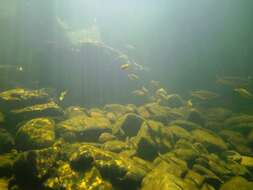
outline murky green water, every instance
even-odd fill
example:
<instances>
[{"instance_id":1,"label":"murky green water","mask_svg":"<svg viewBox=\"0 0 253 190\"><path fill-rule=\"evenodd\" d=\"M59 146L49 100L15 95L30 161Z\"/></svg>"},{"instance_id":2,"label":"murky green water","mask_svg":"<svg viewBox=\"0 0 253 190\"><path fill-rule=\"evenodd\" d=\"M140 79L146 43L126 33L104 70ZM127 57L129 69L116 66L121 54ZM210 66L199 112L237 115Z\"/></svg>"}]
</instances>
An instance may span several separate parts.
<instances>
[{"instance_id":1,"label":"murky green water","mask_svg":"<svg viewBox=\"0 0 253 190\"><path fill-rule=\"evenodd\" d=\"M8 190L139 190L239 190L253 190L253 62L252 52L253 46L252 1L217 1L178 1L174 0L144 1L129 1L123 2L114 0L100 1L77 0L73 1L61 0L30 1L26 0L0 0L0 190Z\"/></svg>"}]
</instances>

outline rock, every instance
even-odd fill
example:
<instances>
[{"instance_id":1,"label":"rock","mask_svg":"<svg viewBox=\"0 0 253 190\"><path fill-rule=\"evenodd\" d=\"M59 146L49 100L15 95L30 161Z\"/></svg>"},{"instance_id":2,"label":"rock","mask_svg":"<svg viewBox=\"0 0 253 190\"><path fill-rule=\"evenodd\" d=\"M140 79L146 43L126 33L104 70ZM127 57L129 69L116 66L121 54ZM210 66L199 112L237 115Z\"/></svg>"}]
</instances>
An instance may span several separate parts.
<instances>
[{"instance_id":1,"label":"rock","mask_svg":"<svg viewBox=\"0 0 253 190\"><path fill-rule=\"evenodd\" d=\"M246 138L240 133L235 131L227 130L223 130L219 132L219 134L225 141L229 143L231 147L237 151L242 154L249 155L253 154L252 153L251 148L250 148L248 143L247 138Z\"/></svg>"},{"instance_id":2,"label":"rock","mask_svg":"<svg viewBox=\"0 0 253 190\"><path fill-rule=\"evenodd\" d=\"M0 177L10 177L13 173L13 167L15 160L18 155L16 152L11 152L13 153L9 153L0 155Z\"/></svg>"},{"instance_id":3,"label":"rock","mask_svg":"<svg viewBox=\"0 0 253 190\"><path fill-rule=\"evenodd\" d=\"M66 118L69 118L81 115L83 115L87 116L87 110L84 108L77 106L71 106L69 107L64 110L64 114Z\"/></svg>"},{"instance_id":4,"label":"rock","mask_svg":"<svg viewBox=\"0 0 253 190\"><path fill-rule=\"evenodd\" d=\"M216 190L214 187L209 184L206 183L202 185L204 186L201 187L201 190Z\"/></svg>"},{"instance_id":5,"label":"rock","mask_svg":"<svg viewBox=\"0 0 253 190\"><path fill-rule=\"evenodd\" d=\"M3 190L8 190L8 188L9 180L4 178L0 178L0 189Z\"/></svg>"},{"instance_id":6,"label":"rock","mask_svg":"<svg viewBox=\"0 0 253 190\"><path fill-rule=\"evenodd\" d=\"M247 167L248 168L252 171L253 171L252 168L253 170L253 157L245 156L241 156L241 160L240 164Z\"/></svg>"},{"instance_id":7,"label":"rock","mask_svg":"<svg viewBox=\"0 0 253 190\"><path fill-rule=\"evenodd\" d=\"M127 113L132 112L134 111L131 106L129 107L123 105L117 104L108 104L104 106L104 110L107 112L111 112L115 114L117 118L118 117L121 116Z\"/></svg>"},{"instance_id":8,"label":"rock","mask_svg":"<svg viewBox=\"0 0 253 190\"><path fill-rule=\"evenodd\" d=\"M83 115L79 115L68 119L59 123L56 128L57 133L59 137L63 137L66 140L71 142L76 141L83 141L96 142L101 134L107 132L111 133L111 124L109 120L107 118L103 117L88 117Z\"/></svg>"},{"instance_id":9,"label":"rock","mask_svg":"<svg viewBox=\"0 0 253 190\"><path fill-rule=\"evenodd\" d=\"M15 143L13 138L10 133L9 133L4 129L0 128L0 154L3 153L9 152L14 146Z\"/></svg>"},{"instance_id":10,"label":"rock","mask_svg":"<svg viewBox=\"0 0 253 190\"><path fill-rule=\"evenodd\" d=\"M224 125L225 125L227 129L234 130L238 131L242 133L247 134L253 129L253 115L249 115L243 114L245 115L233 116L229 118L224 121Z\"/></svg>"},{"instance_id":11,"label":"rock","mask_svg":"<svg viewBox=\"0 0 253 190\"><path fill-rule=\"evenodd\" d=\"M73 153L69 152L71 163L75 162L75 168L82 168L87 171L87 167L96 167L100 172L103 178L109 179L114 184L119 185L123 187L127 186L130 189L135 189L140 183L142 179L151 168L145 166L149 163L143 164L145 161L140 162L133 159L128 159L130 158L120 156L117 154L107 151L101 149L90 145L82 145L77 148L79 149L73 148ZM83 166L87 166L84 169Z\"/></svg>"},{"instance_id":12,"label":"rock","mask_svg":"<svg viewBox=\"0 0 253 190\"><path fill-rule=\"evenodd\" d=\"M223 184L221 185L220 190L240 190L238 189L243 190L249 190L253 189L253 183L248 181L245 178L238 176L234 177L231 178L231 179L227 181Z\"/></svg>"},{"instance_id":13,"label":"rock","mask_svg":"<svg viewBox=\"0 0 253 190\"><path fill-rule=\"evenodd\" d=\"M150 120L143 123L137 135L134 139L134 143L136 144L137 148L137 155L144 159L148 160L152 160L156 157L158 152L163 153L167 152L167 151L171 150L172 146L172 134L168 131L166 129L162 123Z\"/></svg>"},{"instance_id":14,"label":"rock","mask_svg":"<svg viewBox=\"0 0 253 190\"><path fill-rule=\"evenodd\" d=\"M189 132L185 129L181 127L174 125L170 126L169 125L166 129L167 132L168 130L170 134L171 133L173 136L173 138L175 142L175 144L177 140L180 139L186 139L191 141L192 140L192 136L191 136L190 132Z\"/></svg>"},{"instance_id":15,"label":"rock","mask_svg":"<svg viewBox=\"0 0 253 190\"><path fill-rule=\"evenodd\" d=\"M104 143L103 148L106 150L117 153L124 151L128 149L130 149L129 145L125 142L117 140L113 140L115 141L106 141L108 142Z\"/></svg>"},{"instance_id":16,"label":"rock","mask_svg":"<svg viewBox=\"0 0 253 190\"><path fill-rule=\"evenodd\" d=\"M23 150L38 149L48 147L53 144L54 140L55 140L54 125L54 121L48 118L37 118L31 120L27 122L22 126L19 129L16 134L15 141L16 141L16 145L19 150Z\"/></svg>"},{"instance_id":17,"label":"rock","mask_svg":"<svg viewBox=\"0 0 253 190\"><path fill-rule=\"evenodd\" d=\"M170 173L168 167L167 169L165 165L159 165L161 166L157 167L147 174L143 180L141 186L140 190L152 190L156 189L169 190L177 190L181 189L186 190L195 190L199 189L195 186L191 184L184 182L181 178Z\"/></svg>"},{"instance_id":18,"label":"rock","mask_svg":"<svg viewBox=\"0 0 253 190\"><path fill-rule=\"evenodd\" d=\"M223 180L221 179L210 170L207 168L203 166L198 164L194 164L192 168L192 170L200 174L205 177L204 183L205 182L211 185L217 189L218 189L223 182Z\"/></svg>"},{"instance_id":19,"label":"rock","mask_svg":"<svg viewBox=\"0 0 253 190\"><path fill-rule=\"evenodd\" d=\"M148 110L145 106L141 106L137 108L137 112L139 116L140 115L142 117L146 119L150 118L150 114L151 115Z\"/></svg>"},{"instance_id":20,"label":"rock","mask_svg":"<svg viewBox=\"0 0 253 190\"><path fill-rule=\"evenodd\" d=\"M125 137L131 137L136 136L144 120L144 119L139 116L135 114L130 113L123 116L117 121L114 127L113 133L116 134L121 135Z\"/></svg>"},{"instance_id":21,"label":"rock","mask_svg":"<svg viewBox=\"0 0 253 190\"><path fill-rule=\"evenodd\" d=\"M191 109L188 115L188 116L187 120L192 122L195 123L196 123L203 126L204 125L206 121L204 116L197 110L195 109Z\"/></svg>"},{"instance_id":22,"label":"rock","mask_svg":"<svg viewBox=\"0 0 253 190\"><path fill-rule=\"evenodd\" d=\"M4 114L0 111L0 123L4 123L5 119L5 118Z\"/></svg>"},{"instance_id":23,"label":"rock","mask_svg":"<svg viewBox=\"0 0 253 190\"><path fill-rule=\"evenodd\" d=\"M192 131L193 138L198 142L202 143L206 146L209 151L213 151L226 150L227 148L227 146L225 142L217 135L210 131L203 130L199 129L196 129Z\"/></svg>"},{"instance_id":24,"label":"rock","mask_svg":"<svg viewBox=\"0 0 253 190\"><path fill-rule=\"evenodd\" d=\"M113 190L112 184L104 180L101 175L99 171L94 167L84 173L84 175L80 175L80 174L72 170L69 164L64 162L61 162L60 164L54 173L54 174L43 183L43 187L47 189L81 189L98 190L96 189L103 190Z\"/></svg>"},{"instance_id":25,"label":"rock","mask_svg":"<svg viewBox=\"0 0 253 190\"><path fill-rule=\"evenodd\" d=\"M106 133L102 133L99 137L98 141L101 143L106 143L104 142L116 140L116 136L115 136L110 133L104 132Z\"/></svg>"},{"instance_id":26,"label":"rock","mask_svg":"<svg viewBox=\"0 0 253 190\"><path fill-rule=\"evenodd\" d=\"M192 170L188 170L188 171L185 177L186 179L190 179L192 181L199 187L203 184L205 177L202 175Z\"/></svg>"},{"instance_id":27,"label":"rock","mask_svg":"<svg viewBox=\"0 0 253 190\"><path fill-rule=\"evenodd\" d=\"M166 99L163 99L160 101L160 105L165 106L172 107L170 108L180 107L184 106L184 100L177 94L170 94Z\"/></svg>"},{"instance_id":28,"label":"rock","mask_svg":"<svg viewBox=\"0 0 253 190\"><path fill-rule=\"evenodd\" d=\"M208 120L222 122L232 115L232 111L222 107L213 107L211 108L206 109L208 110L203 110L203 112L208 119Z\"/></svg>"},{"instance_id":29,"label":"rock","mask_svg":"<svg viewBox=\"0 0 253 190\"><path fill-rule=\"evenodd\" d=\"M182 177L187 172L188 168L186 161L185 161L181 159L176 157L173 153L169 152L170 153L163 154L159 154L159 155L153 162L154 166L160 168L158 167L162 167L166 168L167 172L172 174L178 177Z\"/></svg>"},{"instance_id":30,"label":"rock","mask_svg":"<svg viewBox=\"0 0 253 190\"><path fill-rule=\"evenodd\" d=\"M150 114L150 115L149 119L154 120L161 122L165 124L169 123L169 122L173 119L167 116L169 116L169 112L170 108L168 107L162 106L157 103L148 103L150 104L146 104L145 107Z\"/></svg>"},{"instance_id":31,"label":"rock","mask_svg":"<svg viewBox=\"0 0 253 190\"><path fill-rule=\"evenodd\" d=\"M11 110L10 115L8 115L7 119L10 120L11 118L15 118L15 120L20 121L22 121L38 117L58 117L63 116L63 112L62 110L55 102L51 101L49 102L44 103L40 104L37 104L30 106L18 109L15 109Z\"/></svg>"},{"instance_id":32,"label":"rock","mask_svg":"<svg viewBox=\"0 0 253 190\"><path fill-rule=\"evenodd\" d=\"M108 118L111 123L115 123L115 122L117 119L116 115L112 112L107 112L106 114L107 120Z\"/></svg>"},{"instance_id":33,"label":"rock","mask_svg":"<svg viewBox=\"0 0 253 190\"><path fill-rule=\"evenodd\" d=\"M33 105L35 104L39 104L49 100L49 96L47 92L46 91L42 89L38 90L31 90L20 88L15 88L17 89L13 89L5 91L0 93L0 107L5 108L7 111L11 109L19 109L25 106Z\"/></svg>"},{"instance_id":34,"label":"rock","mask_svg":"<svg viewBox=\"0 0 253 190\"><path fill-rule=\"evenodd\" d=\"M248 136L248 141L251 147L253 147L253 129L252 129Z\"/></svg>"},{"instance_id":35,"label":"rock","mask_svg":"<svg viewBox=\"0 0 253 190\"><path fill-rule=\"evenodd\" d=\"M56 165L55 161L56 162L58 154L57 150L54 148L46 148L48 149L34 150L28 151L21 154L15 162L13 167L16 183L22 186L34 187L30 189L33 189L39 185L43 178L44 181L49 176L50 176Z\"/></svg>"},{"instance_id":36,"label":"rock","mask_svg":"<svg viewBox=\"0 0 253 190\"><path fill-rule=\"evenodd\" d=\"M175 120L169 123L171 124L168 125L175 125L186 129L187 130L191 130L195 129L202 128L201 126L195 123L185 120L177 119L179 120Z\"/></svg>"}]
</instances>

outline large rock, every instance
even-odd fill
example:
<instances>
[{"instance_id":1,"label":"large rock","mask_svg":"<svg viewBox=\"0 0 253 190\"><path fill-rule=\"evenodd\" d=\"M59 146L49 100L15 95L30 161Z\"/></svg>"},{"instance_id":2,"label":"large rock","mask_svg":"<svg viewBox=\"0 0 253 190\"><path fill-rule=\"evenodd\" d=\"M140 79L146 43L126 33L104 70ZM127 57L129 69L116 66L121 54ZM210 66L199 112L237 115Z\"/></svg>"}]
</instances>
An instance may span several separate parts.
<instances>
[{"instance_id":1,"label":"large rock","mask_svg":"<svg viewBox=\"0 0 253 190\"><path fill-rule=\"evenodd\" d=\"M10 177L13 173L13 167L15 160L17 157L18 156L17 152L11 152L13 153L9 153L0 155L0 177Z\"/></svg>"},{"instance_id":2,"label":"large rock","mask_svg":"<svg viewBox=\"0 0 253 190\"><path fill-rule=\"evenodd\" d=\"M181 178L177 176L172 174L170 171L170 167L168 167L167 169L166 164L162 164L154 169L149 173L146 175L142 182L141 189L142 190L152 190L156 189L167 190L198 190L197 186L194 185L186 182Z\"/></svg>"},{"instance_id":3,"label":"large rock","mask_svg":"<svg viewBox=\"0 0 253 190\"><path fill-rule=\"evenodd\" d=\"M48 93L44 90L43 89L37 90L31 90L20 88L15 88L17 89L13 89L5 91L1 93L0 94L0 106L3 108L8 110L13 109L17 109L27 106L35 104L44 103L42 102L48 101L49 97Z\"/></svg>"},{"instance_id":4,"label":"large rock","mask_svg":"<svg viewBox=\"0 0 253 190\"><path fill-rule=\"evenodd\" d=\"M176 107L180 107L184 105L184 100L179 96L181 95L175 94L172 94L168 95L165 99L161 99L160 104L164 106L172 107L172 108Z\"/></svg>"},{"instance_id":5,"label":"large rock","mask_svg":"<svg viewBox=\"0 0 253 190\"><path fill-rule=\"evenodd\" d=\"M56 162L58 155L58 151L54 148L46 148L48 149L34 150L28 151L21 154L15 162L13 167L16 183L22 186L27 186L31 188L29 189L33 189L39 185L43 179L44 180L50 176L54 170L54 167L57 167Z\"/></svg>"},{"instance_id":6,"label":"large rock","mask_svg":"<svg viewBox=\"0 0 253 190\"><path fill-rule=\"evenodd\" d=\"M0 128L0 154L2 153L9 152L14 146L14 140L10 133L9 133L4 129Z\"/></svg>"},{"instance_id":7,"label":"large rock","mask_svg":"<svg viewBox=\"0 0 253 190\"><path fill-rule=\"evenodd\" d=\"M77 115L79 116L72 117L64 121L60 122L57 126L56 130L59 137L63 137L65 140L70 141L98 141L99 136L103 133L107 132L111 132L111 124L109 120L105 117L88 117L85 115Z\"/></svg>"},{"instance_id":8,"label":"large rock","mask_svg":"<svg viewBox=\"0 0 253 190\"><path fill-rule=\"evenodd\" d=\"M152 160L157 156L158 152L160 153L164 153L172 149L173 136L172 133L167 130L166 129L166 128L162 123L150 120L143 123L137 135L134 140L135 143L137 147L137 155L147 160Z\"/></svg>"},{"instance_id":9,"label":"large rock","mask_svg":"<svg viewBox=\"0 0 253 190\"><path fill-rule=\"evenodd\" d=\"M239 176L235 176L237 177L234 177L227 181L221 186L220 190L249 190L253 189L253 182L250 182L245 179L245 178Z\"/></svg>"},{"instance_id":10,"label":"large rock","mask_svg":"<svg viewBox=\"0 0 253 190\"><path fill-rule=\"evenodd\" d=\"M249 155L253 154L252 153L251 149L248 143L247 138L240 133L235 131L227 130L223 130L219 132L219 134L231 147L232 148L242 154Z\"/></svg>"},{"instance_id":11,"label":"large rock","mask_svg":"<svg viewBox=\"0 0 253 190\"><path fill-rule=\"evenodd\" d=\"M8 188L9 180L4 178L0 178L0 189L3 190L8 190Z\"/></svg>"},{"instance_id":12,"label":"large rock","mask_svg":"<svg viewBox=\"0 0 253 190\"><path fill-rule=\"evenodd\" d=\"M15 118L15 120L21 121L34 118L37 117L58 117L63 116L63 112L61 108L53 101L50 101L45 103L39 104L37 104L25 107L19 109L15 109L11 110L10 115L8 115L7 119L10 120L11 118Z\"/></svg>"},{"instance_id":13,"label":"large rock","mask_svg":"<svg viewBox=\"0 0 253 190\"><path fill-rule=\"evenodd\" d=\"M120 118L119 119L115 124L114 129L114 134L117 134L124 137L131 137L136 136L141 127L141 126L143 122L145 120L136 114L134 114L130 113L125 115Z\"/></svg>"},{"instance_id":14,"label":"large rock","mask_svg":"<svg viewBox=\"0 0 253 190\"><path fill-rule=\"evenodd\" d=\"M245 134L249 133L253 128L253 115L249 115L243 114L245 115L239 115L233 116L229 118L224 121L224 125L225 125L227 129L234 130L241 132Z\"/></svg>"},{"instance_id":15,"label":"large rock","mask_svg":"<svg viewBox=\"0 0 253 190\"><path fill-rule=\"evenodd\" d=\"M37 118L31 120L27 122L22 126L21 126L17 132L15 139L17 148L20 150L24 150L37 149L48 147L53 144L54 140L55 140L54 125L54 121L48 118Z\"/></svg>"},{"instance_id":16,"label":"large rock","mask_svg":"<svg viewBox=\"0 0 253 190\"><path fill-rule=\"evenodd\" d=\"M80 171L85 171L92 167L96 167L100 172L103 177L110 180L114 184L119 185L122 187L126 187L127 184L128 189L136 189L139 185L146 173L150 171L153 165L147 164L144 160L140 162L139 159L130 159L108 151L103 150L99 148L89 145L82 145L77 148L73 148L73 152L69 152L71 166L76 170Z\"/></svg>"},{"instance_id":17,"label":"large rock","mask_svg":"<svg viewBox=\"0 0 253 190\"><path fill-rule=\"evenodd\" d=\"M206 146L208 150L213 151L221 150L225 150L227 149L227 145L223 140L223 139L214 133L210 131L198 129L196 129L191 132L194 139L198 142L202 143Z\"/></svg>"}]
</instances>

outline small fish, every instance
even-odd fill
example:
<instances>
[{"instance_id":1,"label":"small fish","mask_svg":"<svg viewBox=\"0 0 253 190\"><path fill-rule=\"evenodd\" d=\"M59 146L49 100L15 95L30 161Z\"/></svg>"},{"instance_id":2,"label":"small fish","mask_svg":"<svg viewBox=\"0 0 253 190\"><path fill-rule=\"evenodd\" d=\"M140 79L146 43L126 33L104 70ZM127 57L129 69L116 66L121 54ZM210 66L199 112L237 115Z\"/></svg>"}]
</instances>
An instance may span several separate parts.
<instances>
[{"instance_id":1,"label":"small fish","mask_svg":"<svg viewBox=\"0 0 253 190\"><path fill-rule=\"evenodd\" d=\"M160 87L160 82L158 81L152 80L149 82L149 86L153 89L159 89Z\"/></svg>"},{"instance_id":2,"label":"small fish","mask_svg":"<svg viewBox=\"0 0 253 190\"><path fill-rule=\"evenodd\" d=\"M191 96L201 100L209 100L214 99L219 97L219 93L218 95L217 93L206 90L195 90L197 91L192 91L191 94Z\"/></svg>"},{"instance_id":3,"label":"small fish","mask_svg":"<svg viewBox=\"0 0 253 190\"><path fill-rule=\"evenodd\" d=\"M135 90L131 93L136 96L142 97L146 96L146 92L145 92L141 90Z\"/></svg>"},{"instance_id":4,"label":"small fish","mask_svg":"<svg viewBox=\"0 0 253 190\"><path fill-rule=\"evenodd\" d=\"M125 48L132 51L136 49L136 47L130 44L126 44L128 45L125 45Z\"/></svg>"},{"instance_id":5,"label":"small fish","mask_svg":"<svg viewBox=\"0 0 253 190\"><path fill-rule=\"evenodd\" d=\"M126 70L129 69L130 65L129 63L125 63L127 64L122 64L121 67L122 70Z\"/></svg>"},{"instance_id":6,"label":"small fish","mask_svg":"<svg viewBox=\"0 0 253 190\"><path fill-rule=\"evenodd\" d=\"M142 86L141 90L146 93L148 93L149 92L147 88L144 87L146 86Z\"/></svg>"},{"instance_id":7,"label":"small fish","mask_svg":"<svg viewBox=\"0 0 253 190\"><path fill-rule=\"evenodd\" d=\"M235 88L234 91L238 93L241 97L248 99L252 99L253 98L253 94L246 89L244 88Z\"/></svg>"},{"instance_id":8,"label":"small fish","mask_svg":"<svg viewBox=\"0 0 253 190\"><path fill-rule=\"evenodd\" d=\"M66 89L65 91L61 92L59 97L59 101L63 101L65 97L68 92Z\"/></svg>"},{"instance_id":9,"label":"small fish","mask_svg":"<svg viewBox=\"0 0 253 190\"><path fill-rule=\"evenodd\" d=\"M135 74L131 73L132 74L128 74L128 78L131 80L138 80L139 78L139 76Z\"/></svg>"},{"instance_id":10,"label":"small fish","mask_svg":"<svg viewBox=\"0 0 253 190\"><path fill-rule=\"evenodd\" d=\"M190 99L186 102L186 106L189 107L193 107L193 104L191 99Z\"/></svg>"},{"instance_id":11,"label":"small fish","mask_svg":"<svg viewBox=\"0 0 253 190\"><path fill-rule=\"evenodd\" d=\"M250 82L251 79L247 77L248 78L244 78L239 76L216 76L216 83L217 83L221 85L229 86L234 88L238 88L247 87L249 86Z\"/></svg>"}]
</instances>

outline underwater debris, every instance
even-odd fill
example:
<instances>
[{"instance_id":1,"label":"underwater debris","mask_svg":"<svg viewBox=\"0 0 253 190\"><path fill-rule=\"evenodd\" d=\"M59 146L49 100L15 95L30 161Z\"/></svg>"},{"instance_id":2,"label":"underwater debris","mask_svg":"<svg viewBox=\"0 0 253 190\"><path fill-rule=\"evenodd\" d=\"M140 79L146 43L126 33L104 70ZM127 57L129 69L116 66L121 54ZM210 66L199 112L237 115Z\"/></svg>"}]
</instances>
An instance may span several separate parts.
<instances>
[{"instance_id":1,"label":"underwater debris","mask_svg":"<svg viewBox=\"0 0 253 190\"><path fill-rule=\"evenodd\" d=\"M253 94L246 89L244 88L235 88L234 91L238 93L241 97L248 99L253 99Z\"/></svg>"},{"instance_id":2,"label":"underwater debris","mask_svg":"<svg viewBox=\"0 0 253 190\"><path fill-rule=\"evenodd\" d=\"M192 91L190 92L191 96L197 98L197 99L205 101L215 99L219 97L220 95L214 92L213 92L206 90L194 90L196 91Z\"/></svg>"}]
</instances>

